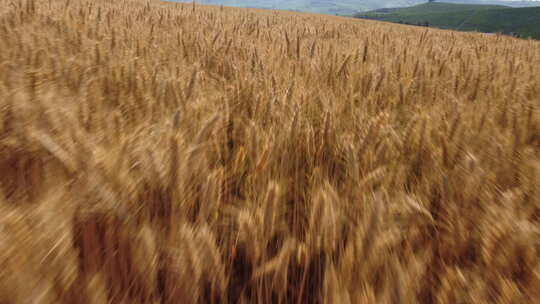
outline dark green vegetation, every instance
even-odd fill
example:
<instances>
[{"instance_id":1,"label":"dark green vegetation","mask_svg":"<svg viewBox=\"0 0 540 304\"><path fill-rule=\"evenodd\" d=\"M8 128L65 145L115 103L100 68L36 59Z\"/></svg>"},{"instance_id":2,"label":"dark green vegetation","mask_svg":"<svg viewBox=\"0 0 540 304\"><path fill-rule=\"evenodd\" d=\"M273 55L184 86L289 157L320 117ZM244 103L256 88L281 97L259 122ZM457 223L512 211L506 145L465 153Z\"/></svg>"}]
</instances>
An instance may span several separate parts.
<instances>
[{"instance_id":1,"label":"dark green vegetation","mask_svg":"<svg viewBox=\"0 0 540 304\"><path fill-rule=\"evenodd\" d=\"M523 38L531 38L540 39L540 7L512 8L504 6L488 5L470 5L462 4L436 3L427 3L411 7L403 8L381 9L362 14L356 15L357 17L391 22L438 27L438 28L468 31L475 31L493 33L516 34Z\"/></svg>"},{"instance_id":2,"label":"dark green vegetation","mask_svg":"<svg viewBox=\"0 0 540 304\"><path fill-rule=\"evenodd\" d=\"M408 7L386 8L379 9L369 12L365 13L365 15L372 15L376 16L392 14L392 15L397 14L401 16L414 16L426 14L445 13L459 13L484 10L509 8L507 6L497 5L489 5L467 4L460 4L437 2L432 2L430 3L425 3L414 6Z\"/></svg>"}]
</instances>

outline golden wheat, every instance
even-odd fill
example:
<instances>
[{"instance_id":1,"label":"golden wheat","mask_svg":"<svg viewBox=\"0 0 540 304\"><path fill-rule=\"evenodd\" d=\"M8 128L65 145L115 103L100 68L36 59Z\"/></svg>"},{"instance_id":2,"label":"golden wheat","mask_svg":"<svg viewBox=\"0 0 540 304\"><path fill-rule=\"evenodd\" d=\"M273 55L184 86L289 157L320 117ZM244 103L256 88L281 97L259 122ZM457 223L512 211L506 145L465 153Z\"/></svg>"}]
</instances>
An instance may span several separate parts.
<instances>
[{"instance_id":1,"label":"golden wheat","mask_svg":"<svg viewBox=\"0 0 540 304\"><path fill-rule=\"evenodd\" d=\"M112 1L100 0L0 0L0 303L540 303L540 42L419 28L328 16L135 0Z\"/></svg>"}]
</instances>

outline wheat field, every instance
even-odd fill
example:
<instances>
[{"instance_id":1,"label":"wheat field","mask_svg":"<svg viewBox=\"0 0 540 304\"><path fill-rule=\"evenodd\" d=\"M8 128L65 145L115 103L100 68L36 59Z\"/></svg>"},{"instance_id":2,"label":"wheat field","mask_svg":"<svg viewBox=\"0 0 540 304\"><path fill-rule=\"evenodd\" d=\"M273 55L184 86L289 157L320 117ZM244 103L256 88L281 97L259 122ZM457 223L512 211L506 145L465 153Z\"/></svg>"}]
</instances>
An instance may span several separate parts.
<instances>
[{"instance_id":1,"label":"wheat field","mask_svg":"<svg viewBox=\"0 0 540 304\"><path fill-rule=\"evenodd\" d=\"M412 303L540 303L540 42L471 33L460 33L320 15L134 0L0 0L0 303Z\"/></svg>"}]
</instances>

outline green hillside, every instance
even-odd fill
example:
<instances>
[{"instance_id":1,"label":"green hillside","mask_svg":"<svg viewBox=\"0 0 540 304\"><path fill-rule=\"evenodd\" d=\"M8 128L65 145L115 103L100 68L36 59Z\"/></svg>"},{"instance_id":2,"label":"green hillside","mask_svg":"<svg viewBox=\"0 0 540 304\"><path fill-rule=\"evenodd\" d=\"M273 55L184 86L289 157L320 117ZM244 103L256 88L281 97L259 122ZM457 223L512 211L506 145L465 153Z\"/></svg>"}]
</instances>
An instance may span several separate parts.
<instances>
[{"instance_id":1,"label":"green hillside","mask_svg":"<svg viewBox=\"0 0 540 304\"><path fill-rule=\"evenodd\" d=\"M421 14L448 13L457 13L462 12L473 11L508 8L507 6L497 5L486 5L464 4L458 4L438 2L431 3L425 3L414 6L409 7L395 8L385 8L374 10L361 15L376 16L392 14L398 14L401 16L415 16Z\"/></svg>"},{"instance_id":2,"label":"green hillside","mask_svg":"<svg viewBox=\"0 0 540 304\"><path fill-rule=\"evenodd\" d=\"M426 3L408 8L382 9L356 15L356 17L391 22L424 25L446 29L470 31L512 33L516 33L524 38L528 37L540 39L540 7L516 8L511 8L503 6L487 5L475 5L440 3Z\"/></svg>"}]
</instances>

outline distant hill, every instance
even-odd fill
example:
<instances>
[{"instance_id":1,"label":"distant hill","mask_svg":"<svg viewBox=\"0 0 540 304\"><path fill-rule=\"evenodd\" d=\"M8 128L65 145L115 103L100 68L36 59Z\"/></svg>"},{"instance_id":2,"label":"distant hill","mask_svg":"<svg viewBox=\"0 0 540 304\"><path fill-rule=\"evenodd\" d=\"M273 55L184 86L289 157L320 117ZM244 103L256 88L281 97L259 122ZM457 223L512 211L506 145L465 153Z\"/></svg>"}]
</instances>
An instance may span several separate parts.
<instances>
[{"instance_id":1,"label":"distant hill","mask_svg":"<svg viewBox=\"0 0 540 304\"><path fill-rule=\"evenodd\" d=\"M196 0L197 3L230 6L259 8L285 10L319 13L327 14L351 16L357 13L385 7L402 7L414 5L424 2L426 0ZM177 2L191 2L191 0L171 0Z\"/></svg>"},{"instance_id":2,"label":"distant hill","mask_svg":"<svg viewBox=\"0 0 540 304\"><path fill-rule=\"evenodd\" d=\"M386 8L377 9L366 13L360 14L362 16L374 16L378 18L384 16L390 17L395 15L404 16L412 16L445 13L460 13L473 11L509 8L508 6L498 5L489 5L467 4L460 4L437 2L430 3L424 3L419 5L408 7Z\"/></svg>"},{"instance_id":3,"label":"distant hill","mask_svg":"<svg viewBox=\"0 0 540 304\"><path fill-rule=\"evenodd\" d=\"M440 28L468 31L514 33L524 38L531 37L531 38L540 39L540 7L516 8L511 8L506 6L494 5L473 5L433 2L435 3L426 3L411 7L403 8L380 9L369 12L357 14L356 17L398 23L402 23L418 25L427 25Z\"/></svg>"},{"instance_id":4,"label":"distant hill","mask_svg":"<svg viewBox=\"0 0 540 304\"><path fill-rule=\"evenodd\" d=\"M330 14L334 14L351 16L355 14L381 8L400 7L407 7L417 5L428 1L426 0L194 0L198 3L231 6L258 8L287 10ZM516 7L535 5L535 1L508 1L486 0L447 0L450 2L476 4L498 4ZM192 2L192 0L169 0L177 2ZM536 2L539 6L540 2Z\"/></svg>"},{"instance_id":5,"label":"distant hill","mask_svg":"<svg viewBox=\"0 0 540 304\"><path fill-rule=\"evenodd\" d=\"M486 5L502 5L512 7L523 7L540 6L540 1L536 0L522 1L511 1L489 0L444 0L444 2L449 3L469 4Z\"/></svg>"}]
</instances>

